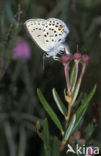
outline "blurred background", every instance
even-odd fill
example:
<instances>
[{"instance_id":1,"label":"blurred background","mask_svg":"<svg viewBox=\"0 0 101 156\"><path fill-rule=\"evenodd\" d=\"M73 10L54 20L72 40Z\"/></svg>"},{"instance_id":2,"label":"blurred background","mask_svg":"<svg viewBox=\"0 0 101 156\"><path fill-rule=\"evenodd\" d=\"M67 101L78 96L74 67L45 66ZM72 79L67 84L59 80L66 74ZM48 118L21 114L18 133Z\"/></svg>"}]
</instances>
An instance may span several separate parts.
<instances>
[{"instance_id":1,"label":"blurred background","mask_svg":"<svg viewBox=\"0 0 101 156\"><path fill-rule=\"evenodd\" d=\"M35 124L38 119L42 125L43 120L47 115L41 106L41 105L36 94L36 89L40 88L45 96L59 116L62 118L60 114L57 110L52 99L51 90L55 87L63 101L63 91L65 87L65 79L63 69L63 67L60 62L49 60L45 60L45 67L43 70L43 51L36 46L36 45L28 35L25 29L24 24L25 21L30 18L45 18L54 17L58 18L62 20L66 23L70 30L69 34L66 41L70 48L71 53L75 53L77 44L79 45L79 50L82 54L87 53L90 57L90 62L88 66L82 83L81 92L85 93L89 93L95 84L97 84L97 90L95 95L87 111L84 121L83 126L86 127L91 121L94 125L94 129L90 138L92 140L100 147L101 141L101 122L100 118L101 114L101 70L101 0L87 0L83 1L79 0L24 0L20 1L16 0L0 0L0 156L43 156L42 151L42 143L36 132ZM58 131L55 127L51 120L49 119L51 133L53 136L57 134L58 136Z\"/></svg>"}]
</instances>

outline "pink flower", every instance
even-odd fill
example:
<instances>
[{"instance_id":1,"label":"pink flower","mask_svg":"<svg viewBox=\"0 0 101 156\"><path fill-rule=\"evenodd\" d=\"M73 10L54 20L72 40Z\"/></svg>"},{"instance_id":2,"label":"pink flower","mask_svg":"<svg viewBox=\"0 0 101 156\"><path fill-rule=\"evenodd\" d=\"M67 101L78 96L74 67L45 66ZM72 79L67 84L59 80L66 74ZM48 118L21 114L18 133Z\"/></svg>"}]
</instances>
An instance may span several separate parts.
<instances>
[{"instance_id":1,"label":"pink flower","mask_svg":"<svg viewBox=\"0 0 101 156\"><path fill-rule=\"evenodd\" d=\"M15 47L12 51L12 56L14 60L19 59L23 60L24 61L28 60L30 58L31 52L29 44L25 41L16 41L15 46Z\"/></svg>"}]
</instances>

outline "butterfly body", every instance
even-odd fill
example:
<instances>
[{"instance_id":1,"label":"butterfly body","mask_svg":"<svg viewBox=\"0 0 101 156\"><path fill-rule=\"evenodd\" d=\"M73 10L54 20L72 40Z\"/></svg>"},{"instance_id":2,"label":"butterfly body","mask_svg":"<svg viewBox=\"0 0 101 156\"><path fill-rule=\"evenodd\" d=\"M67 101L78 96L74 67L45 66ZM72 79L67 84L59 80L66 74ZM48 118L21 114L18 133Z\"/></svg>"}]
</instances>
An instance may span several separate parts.
<instances>
[{"instance_id":1,"label":"butterfly body","mask_svg":"<svg viewBox=\"0 0 101 156\"><path fill-rule=\"evenodd\" d=\"M50 18L46 20L44 19L40 19L40 18L38 19L30 19L25 22L25 25L29 33L32 38L42 50L46 52L46 57L51 57L51 55L54 59L59 52L60 52L62 46L62 50L63 48L63 47L65 39L69 32L69 30L66 25L63 21L56 18Z\"/></svg>"}]
</instances>

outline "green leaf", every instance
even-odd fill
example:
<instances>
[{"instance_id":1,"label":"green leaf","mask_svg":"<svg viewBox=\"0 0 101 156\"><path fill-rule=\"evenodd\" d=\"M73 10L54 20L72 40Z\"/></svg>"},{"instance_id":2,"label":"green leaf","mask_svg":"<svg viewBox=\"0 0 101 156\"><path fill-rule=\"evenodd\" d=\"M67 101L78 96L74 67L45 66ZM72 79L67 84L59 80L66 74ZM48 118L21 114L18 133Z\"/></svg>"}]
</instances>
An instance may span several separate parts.
<instances>
[{"instance_id":1,"label":"green leaf","mask_svg":"<svg viewBox=\"0 0 101 156\"><path fill-rule=\"evenodd\" d=\"M92 121L89 125L88 123L88 125L84 132L84 138L87 140L91 137L94 131L94 126Z\"/></svg>"},{"instance_id":2,"label":"green leaf","mask_svg":"<svg viewBox=\"0 0 101 156\"><path fill-rule=\"evenodd\" d=\"M76 122L72 130L72 133L74 133L74 132L78 127L80 124L86 111L86 109L84 109L84 110L78 119L76 119Z\"/></svg>"},{"instance_id":3,"label":"green leaf","mask_svg":"<svg viewBox=\"0 0 101 156\"><path fill-rule=\"evenodd\" d=\"M53 97L57 106L61 113L65 116L67 115L67 110L63 103L62 102L58 94L54 88L52 91Z\"/></svg>"},{"instance_id":4,"label":"green leaf","mask_svg":"<svg viewBox=\"0 0 101 156\"><path fill-rule=\"evenodd\" d=\"M59 120L57 116L46 100L43 95L41 91L39 90L41 89L37 89L37 93L41 103L43 107L50 117L54 122L61 132L62 130L63 132L61 122Z\"/></svg>"},{"instance_id":5,"label":"green leaf","mask_svg":"<svg viewBox=\"0 0 101 156\"><path fill-rule=\"evenodd\" d=\"M40 130L40 124L39 119L36 123L36 126L37 130Z\"/></svg>"},{"instance_id":6,"label":"green leaf","mask_svg":"<svg viewBox=\"0 0 101 156\"><path fill-rule=\"evenodd\" d=\"M49 133L48 120L46 118L43 123L43 132L44 138L47 144L50 144L50 137Z\"/></svg>"},{"instance_id":7,"label":"green leaf","mask_svg":"<svg viewBox=\"0 0 101 156\"><path fill-rule=\"evenodd\" d=\"M76 114L74 114L70 122L65 134L64 139L66 142L68 140L72 132L72 130L74 126L76 119Z\"/></svg>"},{"instance_id":8,"label":"green leaf","mask_svg":"<svg viewBox=\"0 0 101 156\"><path fill-rule=\"evenodd\" d=\"M37 132L39 136L45 145L48 150L51 151L51 148L50 147L46 142L44 138L44 136L42 132Z\"/></svg>"},{"instance_id":9,"label":"green leaf","mask_svg":"<svg viewBox=\"0 0 101 156\"><path fill-rule=\"evenodd\" d=\"M81 121L82 120L85 113L88 105L92 98L95 93L96 89L96 85L95 85L91 92L83 101L83 102L76 112L76 121L75 125L73 129L73 133L75 130L76 129L77 129Z\"/></svg>"},{"instance_id":10,"label":"green leaf","mask_svg":"<svg viewBox=\"0 0 101 156\"><path fill-rule=\"evenodd\" d=\"M65 88L64 90L64 97L68 96L67 95L67 92Z\"/></svg>"},{"instance_id":11,"label":"green leaf","mask_svg":"<svg viewBox=\"0 0 101 156\"><path fill-rule=\"evenodd\" d=\"M60 142L56 136L53 141L52 156L60 156L60 150L59 152Z\"/></svg>"},{"instance_id":12,"label":"green leaf","mask_svg":"<svg viewBox=\"0 0 101 156\"><path fill-rule=\"evenodd\" d=\"M72 70L70 74L70 85L73 86L74 81L75 77L75 73L76 71L75 64L72 68Z\"/></svg>"},{"instance_id":13,"label":"green leaf","mask_svg":"<svg viewBox=\"0 0 101 156\"><path fill-rule=\"evenodd\" d=\"M73 105L78 95L81 83L81 78L80 78L77 83L73 94L72 101L72 103Z\"/></svg>"},{"instance_id":14,"label":"green leaf","mask_svg":"<svg viewBox=\"0 0 101 156\"><path fill-rule=\"evenodd\" d=\"M44 145L45 153L49 153L48 154L50 156L49 154L51 152L50 141L50 137L49 133L48 122L46 118L43 123L43 129L41 133L39 130L40 126L40 122L38 120L36 124L37 132L42 141L43 141Z\"/></svg>"},{"instance_id":15,"label":"green leaf","mask_svg":"<svg viewBox=\"0 0 101 156\"><path fill-rule=\"evenodd\" d=\"M77 118L79 118L82 113L82 111L86 108L87 108L88 105L92 98L95 93L96 89L96 84L90 93L85 99L82 104L79 108L76 114L77 114Z\"/></svg>"},{"instance_id":16,"label":"green leaf","mask_svg":"<svg viewBox=\"0 0 101 156\"><path fill-rule=\"evenodd\" d=\"M48 156L46 155L51 156L51 151L49 151L46 145L47 144L50 148L50 137L48 124L48 120L46 118L43 123L43 127L44 125L43 130L43 136L46 144L44 144L45 156Z\"/></svg>"}]
</instances>

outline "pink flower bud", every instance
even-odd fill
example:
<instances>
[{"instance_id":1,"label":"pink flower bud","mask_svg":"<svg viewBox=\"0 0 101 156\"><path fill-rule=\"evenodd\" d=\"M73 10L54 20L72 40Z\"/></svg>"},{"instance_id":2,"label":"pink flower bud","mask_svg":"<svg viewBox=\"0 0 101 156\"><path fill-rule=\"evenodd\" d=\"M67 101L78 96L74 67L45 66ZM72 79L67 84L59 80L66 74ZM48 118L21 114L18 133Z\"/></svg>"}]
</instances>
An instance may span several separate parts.
<instances>
[{"instance_id":1,"label":"pink flower bud","mask_svg":"<svg viewBox=\"0 0 101 156\"><path fill-rule=\"evenodd\" d=\"M61 57L61 62L64 64L66 64L70 62L73 56L72 54L67 54L69 55L65 54Z\"/></svg>"},{"instance_id":2,"label":"pink flower bud","mask_svg":"<svg viewBox=\"0 0 101 156\"><path fill-rule=\"evenodd\" d=\"M75 60L80 60L82 56L80 53L76 52L73 57Z\"/></svg>"},{"instance_id":3,"label":"pink flower bud","mask_svg":"<svg viewBox=\"0 0 101 156\"><path fill-rule=\"evenodd\" d=\"M82 59L81 57L82 62L88 64L90 60L90 57L86 54L82 55Z\"/></svg>"}]
</instances>

